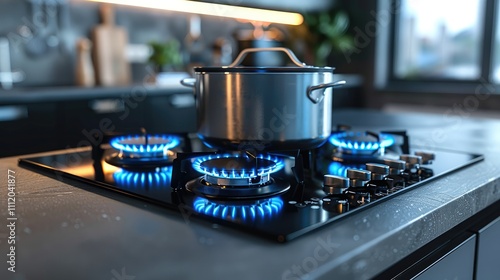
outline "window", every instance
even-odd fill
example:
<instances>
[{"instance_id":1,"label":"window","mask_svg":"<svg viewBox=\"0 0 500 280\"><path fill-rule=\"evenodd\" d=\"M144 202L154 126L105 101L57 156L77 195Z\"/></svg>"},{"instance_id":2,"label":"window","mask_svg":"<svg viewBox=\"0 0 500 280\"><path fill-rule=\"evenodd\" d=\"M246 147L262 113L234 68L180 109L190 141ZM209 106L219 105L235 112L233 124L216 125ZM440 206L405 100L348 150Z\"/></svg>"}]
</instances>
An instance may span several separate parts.
<instances>
[{"instance_id":1,"label":"window","mask_svg":"<svg viewBox=\"0 0 500 280\"><path fill-rule=\"evenodd\" d=\"M394 69L394 75L398 78L415 78L419 77L432 78L471 79L478 79L480 75L480 60L482 32L482 24L481 20L484 9L484 1L458 0L405 0L401 2L399 17L397 24L397 32L395 44L396 55Z\"/></svg>"},{"instance_id":2,"label":"window","mask_svg":"<svg viewBox=\"0 0 500 280\"><path fill-rule=\"evenodd\" d=\"M393 14L391 23L386 29L386 39L387 45L377 43L379 49L377 55L382 54L382 58L376 60L387 62L387 68L378 66L377 71L383 69L385 74L377 74L378 85L388 89L401 90L407 89L409 84L415 85L410 91L430 90L434 92L447 92L452 93L469 92L480 84L488 83L495 83L500 85L500 27L500 16L497 10L500 3L496 0L379 0L379 15L388 10Z\"/></svg>"}]
</instances>

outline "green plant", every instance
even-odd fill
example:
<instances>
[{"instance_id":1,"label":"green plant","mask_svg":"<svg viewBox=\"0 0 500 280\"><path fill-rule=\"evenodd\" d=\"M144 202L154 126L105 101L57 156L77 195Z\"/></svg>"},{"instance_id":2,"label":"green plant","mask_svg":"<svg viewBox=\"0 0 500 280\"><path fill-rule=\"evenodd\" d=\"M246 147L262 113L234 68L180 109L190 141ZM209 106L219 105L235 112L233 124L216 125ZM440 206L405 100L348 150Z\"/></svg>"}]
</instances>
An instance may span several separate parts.
<instances>
[{"instance_id":1,"label":"green plant","mask_svg":"<svg viewBox=\"0 0 500 280\"><path fill-rule=\"evenodd\" d=\"M152 53L148 60L153 63L154 63L158 71L163 71L165 67L172 68L182 63L182 55L180 51L180 45L178 41L174 39L172 39L164 43L156 42L150 42L149 44L152 49Z\"/></svg>"},{"instance_id":2,"label":"green plant","mask_svg":"<svg viewBox=\"0 0 500 280\"><path fill-rule=\"evenodd\" d=\"M304 17L307 29L309 34L306 37L306 41L309 47L314 53L315 61L315 65L320 66L326 65L328 56L333 53L343 53L351 51L355 46L353 36L348 33L349 23L350 22L349 17L346 12L341 10L337 11L327 11L311 14L305 14Z\"/></svg>"}]
</instances>

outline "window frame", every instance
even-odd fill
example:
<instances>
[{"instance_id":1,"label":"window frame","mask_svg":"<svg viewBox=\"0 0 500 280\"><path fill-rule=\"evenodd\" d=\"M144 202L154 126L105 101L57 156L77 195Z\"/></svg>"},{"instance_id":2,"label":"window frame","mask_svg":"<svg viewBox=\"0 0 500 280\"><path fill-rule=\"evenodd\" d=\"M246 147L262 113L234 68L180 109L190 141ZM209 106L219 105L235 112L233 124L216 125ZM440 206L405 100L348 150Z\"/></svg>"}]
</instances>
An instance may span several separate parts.
<instances>
[{"instance_id":1,"label":"window frame","mask_svg":"<svg viewBox=\"0 0 500 280\"><path fill-rule=\"evenodd\" d=\"M500 4L495 0L485 0L483 11L482 34L480 41L480 71L478 79L425 78L405 79L396 77L395 72L396 52L397 37L399 18L401 14L398 10L401 6L401 0L379 0L377 9L379 15L390 9L391 13L391 18L387 27L379 26L378 34L376 50L375 89L387 92L410 92L414 93L427 92L449 94L472 93L480 91L488 88L489 93L500 93L500 81L497 85L492 79L492 73L494 65L494 43L496 35L497 22L496 17ZM386 64L384 67L380 64Z\"/></svg>"}]
</instances>

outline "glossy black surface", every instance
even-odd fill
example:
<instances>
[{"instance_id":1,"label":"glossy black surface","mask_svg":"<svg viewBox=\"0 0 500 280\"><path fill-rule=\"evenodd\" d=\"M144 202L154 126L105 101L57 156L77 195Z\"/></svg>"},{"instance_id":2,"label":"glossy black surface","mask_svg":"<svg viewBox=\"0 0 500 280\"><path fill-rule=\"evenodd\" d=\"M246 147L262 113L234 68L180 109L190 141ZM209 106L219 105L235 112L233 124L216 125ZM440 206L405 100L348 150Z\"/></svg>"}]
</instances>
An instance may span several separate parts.
<instances>
[{"instance_id":1,"label":"glossy black surface","mask_svg":"<svg viewBox=\"0 0 500 280\"><path fill-rule=\"evenodd\" d=\"M424 182L481 160L482 156L451 151L411 148L410 153L423 150L435 153L435 159L431 164L421 166L429 172L419 180L414 178L411 185L390 193L383 187L360 189L355 192L347 192L341 196L336 195L330 196L323 191L323 175L330 173L332 163L344 169L352 167L363 168L363 163L359 162L351 163L334 161L335 157L334 148L329 142L321 147L310 152L279 154L284 157L284 168L272 174L273 180L285 182L291 187L280 195L250 199L216 199L194 194L186 189L185 185L190 181L203 179L202 174L193 169L192 164L194 156L187 153L179 153L172 166L143 171L127 171L108 164L104 159L108 155L115 152L106 145L102 146L104 153L96 157L96 152L88 151L21 159L20 165L59 179L63 178L79 181L100 188L104 188L153 203L187 214L210 220L215 223L227 225L282 242L289 240L343 217L348 218L349 214L383 201L405 191L419 186ZM217 154L197 144L183 143L180 148L192 147L203 154ZM374 159L380 161L385 157L398 158L398 151ZM374 158L370 158L369 162L373 162Z\"/></svg>"}]
</instances>

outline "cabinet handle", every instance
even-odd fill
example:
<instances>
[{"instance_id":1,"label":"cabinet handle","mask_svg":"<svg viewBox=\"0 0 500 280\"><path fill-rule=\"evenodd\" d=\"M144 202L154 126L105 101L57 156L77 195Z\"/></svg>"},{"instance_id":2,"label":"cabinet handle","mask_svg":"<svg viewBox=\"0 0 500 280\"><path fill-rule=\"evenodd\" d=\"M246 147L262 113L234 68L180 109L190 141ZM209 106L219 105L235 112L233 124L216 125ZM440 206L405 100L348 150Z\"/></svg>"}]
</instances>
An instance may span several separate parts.
<instances>
[{"instance_id":1,"label":"cabinet handle","mask_svg":"<svg viewBox=\"0 0 500 280\"><path fill-rule=\"evenodd\" d=\"M28 117L28 110L26 106L0 106L0 122L12 121L17 120L24 119Z\"/></svg>"},{"instance_id":2,"label":"cabinet handle","mask_svg":"<svg viewBox=\"0 0 500 280\"><path fill-rule=\"evenodd\" d=\"M123 100L119 99L101 99L99 100L93 100L89 102L89 108L98 114L115 113L121 112L125 111L125 105Z\"/></svg>"}]
</instances>

